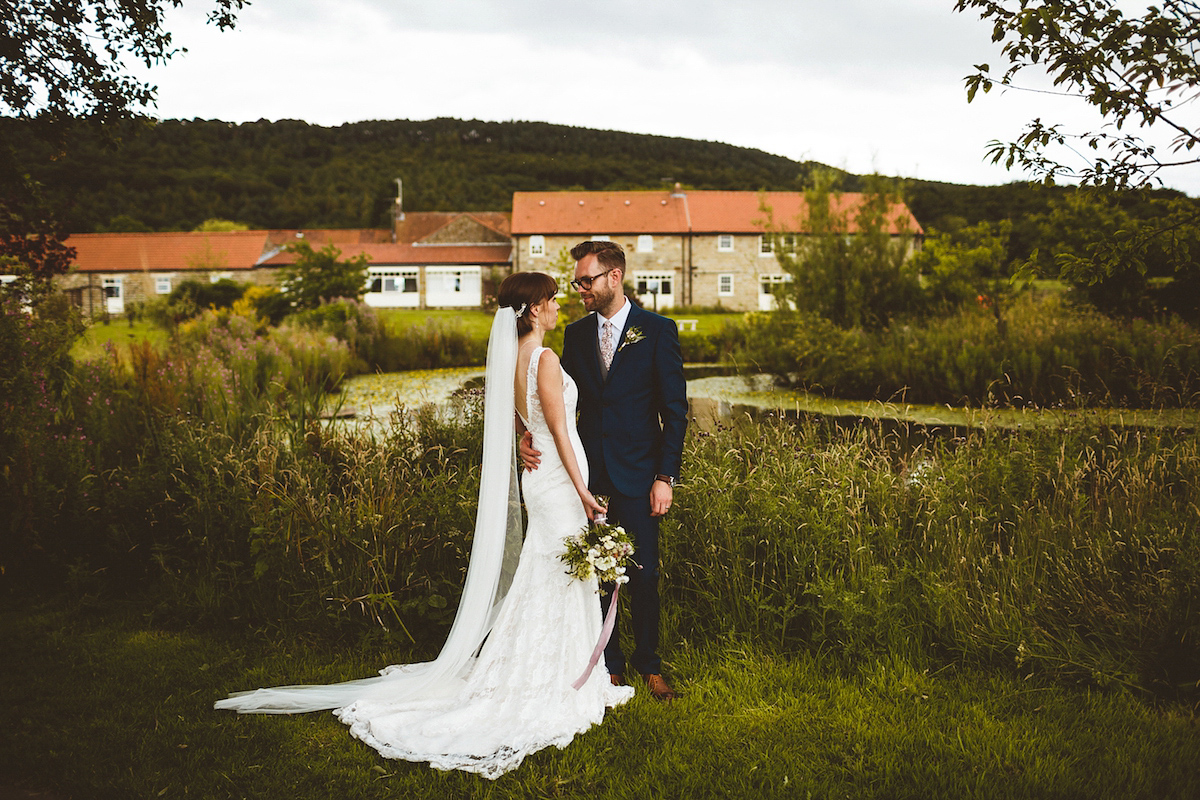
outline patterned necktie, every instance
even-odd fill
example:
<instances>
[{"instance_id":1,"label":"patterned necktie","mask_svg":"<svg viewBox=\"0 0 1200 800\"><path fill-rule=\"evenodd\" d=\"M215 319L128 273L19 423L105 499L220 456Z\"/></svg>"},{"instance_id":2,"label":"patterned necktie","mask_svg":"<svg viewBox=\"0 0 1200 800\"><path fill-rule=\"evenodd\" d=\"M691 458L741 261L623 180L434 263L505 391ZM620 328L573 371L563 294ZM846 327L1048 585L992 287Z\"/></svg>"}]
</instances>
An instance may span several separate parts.
<instances>
[{"instance_id":1,"label":"patterned necktie","mask_svg":"<svg viewBox=\"0 0 1200 800\"><path fill-rule=\"evenodd\" d=\"M606 372L611 366L614 354L614 343L613 327L612 323L606 320L603 324L603 327L600 344L601 354Z\"/></svg>"}]
</instances>

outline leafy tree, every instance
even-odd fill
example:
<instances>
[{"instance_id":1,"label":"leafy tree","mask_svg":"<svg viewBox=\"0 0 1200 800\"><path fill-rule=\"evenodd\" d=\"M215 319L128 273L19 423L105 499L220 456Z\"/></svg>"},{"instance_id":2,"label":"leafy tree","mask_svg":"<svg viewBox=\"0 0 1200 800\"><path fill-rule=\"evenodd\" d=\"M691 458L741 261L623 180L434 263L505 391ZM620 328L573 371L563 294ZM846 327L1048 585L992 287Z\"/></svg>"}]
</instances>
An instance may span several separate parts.
<instances>
[{"instance_id":1,"label":"leafy tree","mask_svg":"<svg viewBox=\"0 0 1200 800\"><path fill-rule=\"evenodd\" d=\"M922 249L913 255L912 264L922 277L927 300L936 308L950 312L968 301L982 302L981 297L991 297L1006 290L1008 284L1008 242L1012 228L1012 223L1006 220L998 223L982 222L975 225L963 225L952 230L928 235Z\"/></svg>"},{"instance_id":2,"label":"leafy tree","mask_svg":"<svg viewBox=\"0 0 1200 800\"><path fill-rule=\"evenodd\" d=\"M968 101L973 100L978 90L989 91L995 83L1011 87L1020 71L1033 67L1046 70L1066 96L1081 97L1112 123L1110 128L1076 134L1064 132L1059 125L1033 120L1018 141L1010 143L993 142L988 146L992 161L1021 166L1051 184L1061 178L1078 179L1082 185L1122 188L1141 186L1158 179L1161 170L1200 163L1200 154L1195 154L1200 136L1191 118L1180 113L1180 107L1195 98L1200 76L1196 45L1200 38L1200 3L1190 0L1168 0L1147 7L1141 16L1127 16L1118 0L956 0L956 11L974 10L993 23L992 41L1004 43L1002 52L1009 66L996 78L988 64L976 65L976 73L966 78ZM1141 128L1168 128L1175 136L1165 157L1138 135L1122 132L1129 121ZM1077 141L1096 154L1088 165L1079 170L1060 163L1049 148L1068 147L1078 155Z\"/></svg>"},{"instance_id":3,"label":"leafy tree","mask_svg":"<svg viewBox=\"0 0 1200 800\"><path fill-rule=\"evenodd\" d=\"M8 0L0 11L0 25L6 45L0 49L0 111L20 117L39 117L51 123L83 117L107 124L129 118L134 109L152 104L156 87L130 76L124 60L131 56L148 67L163 63L181 50L174 47L171 34L163 29L165 8L182 6L182 0ZM230 29L246 0L210 0L216 5L208 19L222 29Z\"/></svg>"},{"instance_id":4,"label":"leafy tree","mask_svg":"<svg viewBox=\"0 0 1200 800\"><path fill-rule=\"evenodd\" d=\"M366 290L366 269L370 258L364 253L340 262L341 250L331 243L316 252L306 240L289 245L288 250L297 255L296 261L282 270L281 287L296 310L316 308L324 301L340 298L361 299Z\"/></svg>"},{"instance_id":5,"label":"leafy tree","mask_svg":"<svg viewBox=\"0 0 1200 800\"><path fill-rule=\"evenodd\" d=\"M163 15L168 6L179 7L183 0L6 0L0 8L0 114L30 121L37 137L52 144L56 159L65 148L76 118L99 123L100 130L111 130L112 124L134 117L136 109L153 103L155 87L130 76L124 60L131 56L149 66L166 61L178 52L169 33L163 29ZM66 270L75 252L62 244L63 231L36 181L29 177L27 167L19 163L7 137L0 147L0 255L11 255L28 266L35 280L45 280ZM212 0L216 5L209 19L223 29L231 28L246 0Z\"/></svg>"},{"instance_id":6,"label":"leafy tree","mask_svg":"<svg viewBox=\"0 0 1200 800\"><path fill-rule=\"evenodd\" d=\"M992 41L1001 42L1008 67L996 78L988 64L976 65L976 72L966 78L968 102L997 83L1011 87L1020 71L1033 67L1046 70L1066 96L1081 97L1100 112L1109 123L1098 130L1068 134L1059 125L1033 120L1016 142L990 142L991 161L1020 166L1049 185L1061 179L1077 180L1082 186L1114 189L1141 188L1161 182L1161 171L1200 164L1200 131L1181 109L1200 93L1200 64L1196 50L1200 35L1200 1L1170 0L1146 7L1140 16L1125 14L1118 0L956 0L956 11L974 10L993 23ZM1181 202L1170 204L1155 222L1112 229L1113 234L1095 242L1089 250L1058 259L1060 269L1078 284L1120 287L1116 295L1102 287L1090 292L1109 306L1129 306L1135 279L1130 269L1146 274L1146 252L1159 249L1176 268L1181 287L1194 282L1195 254L1189 235L1179 236L1200 222L1196 204ZM1174 135L1165 155L1140 136L1126 131L1127 124L1167 131ZM1092 151L1083 168L1073 168L1059 161L1062 150L1077 156Z\"/></svg>"},{"instance_id":7,"label":"leafy tree","mask_svg":"<svg viewBox=\"0 0 1200 800\"><path fill-rule=\"evenodd\" d=\"M1055 201L1047 211L1030 217L1039 229L1039 241L1045 244L1031 254L1028 262L1038 273L1056 275L1073 286L1074 290L1104 313L1125 316L1152 314L1165 309L1193 319L1200 310L1200 294L1191 289L1200 281L1200 225L1193 205L1177 199L1152 201L1139 219L1120 204L1120 196L1078 190ZM1149 277L1169 278L1162 290L1155 290Z\"/></svg>"},{"instance_id":8,"label":"leafy tree","mask_svg":"<svg viewBox=\"0 0 1200 800\"><path fill-rule=\"evenodd\" d=\"M919 298L918 275L908 262L908 236L893 237L890 232L899 195L879 175L869 178L860 203L855 208L844 202L842 193L832 189L836 177L829 173L817 173L813 187L805 192L806 209L790 228L789 224L775 225L771 208L764 206L767 230L772 234L775 256L792 280L779 286L780 307L816 313L843 328L881 328L897 315L914 310Z\"/></svg>"},{"instance_id":9,"label":"leafy tree","mask_svg":"<svg viewBox=\"0 0 1200 800\"><path fill-rule=\"evenodd\" d=\"M250 230L250 226L246 224L219 218L211 218L206 220L199 225L194 230L198 232L228 232L245 231Z\"/></svg>"}]
</instances>

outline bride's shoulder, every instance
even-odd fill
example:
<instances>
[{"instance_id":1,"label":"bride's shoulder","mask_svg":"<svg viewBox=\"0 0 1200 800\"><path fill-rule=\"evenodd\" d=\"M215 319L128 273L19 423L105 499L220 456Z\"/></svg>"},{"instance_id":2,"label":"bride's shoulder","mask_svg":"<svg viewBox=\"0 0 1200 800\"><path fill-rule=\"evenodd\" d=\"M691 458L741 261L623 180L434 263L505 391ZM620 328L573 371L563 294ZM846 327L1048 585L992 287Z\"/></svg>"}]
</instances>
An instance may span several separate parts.
<instances>
[{"instance_id":1,"label":"bride's shoulder","mask_svg":"<svg viewBox=\"0 0 1200 800\"><path fill-rule=\"evenodd\" d=\"M547 347L542 349L538 355L538 366L539 370L547 368L553 368L559 365L560 360L557 354L550 348Z\"/></svg>"}]
</instances>

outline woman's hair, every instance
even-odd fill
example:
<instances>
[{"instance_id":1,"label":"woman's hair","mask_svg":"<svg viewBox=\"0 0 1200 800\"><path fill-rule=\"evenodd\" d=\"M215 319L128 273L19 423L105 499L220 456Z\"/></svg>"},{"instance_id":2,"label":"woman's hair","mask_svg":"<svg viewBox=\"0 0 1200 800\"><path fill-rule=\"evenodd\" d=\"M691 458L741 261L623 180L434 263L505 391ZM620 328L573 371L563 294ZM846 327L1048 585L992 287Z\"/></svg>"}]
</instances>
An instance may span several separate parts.
<instances>
[{"instance_id":1,"label":"woman's hair","mask_svg":"<svg viewBox=\"0 0 1200 800\"><path fill-rule=\"evenodd\" d=\"M522 336L532 330L530 308L558 294L558 284L550 275L539 272L516 272L504 279L498 290L498 306L503 307L510 307L520 312L517 321L517 335Z\"/></svg>"}]
</instances>

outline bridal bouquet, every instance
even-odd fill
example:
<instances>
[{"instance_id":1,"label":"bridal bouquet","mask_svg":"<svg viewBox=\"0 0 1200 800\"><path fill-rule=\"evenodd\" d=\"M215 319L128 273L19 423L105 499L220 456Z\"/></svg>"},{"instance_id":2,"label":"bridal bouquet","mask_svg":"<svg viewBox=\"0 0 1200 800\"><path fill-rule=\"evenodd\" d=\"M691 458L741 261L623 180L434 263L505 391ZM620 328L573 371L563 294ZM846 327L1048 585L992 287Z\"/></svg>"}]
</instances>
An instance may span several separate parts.
<instances>
[{"instance_id":1,"label":"bridal bouquet","mask_svg":"<svg viewBox=\"0 0 1200 800\"><path fill-rule=\"evenodd\" d=\"M600 521L587 526L577 533L566 537L566 550L560 558L568 565L567 573L581 580L588 580L594 575L600 583L628 583L625 564L634 551L631 539L623 528Z\"/></svg>"}]
</instances>

